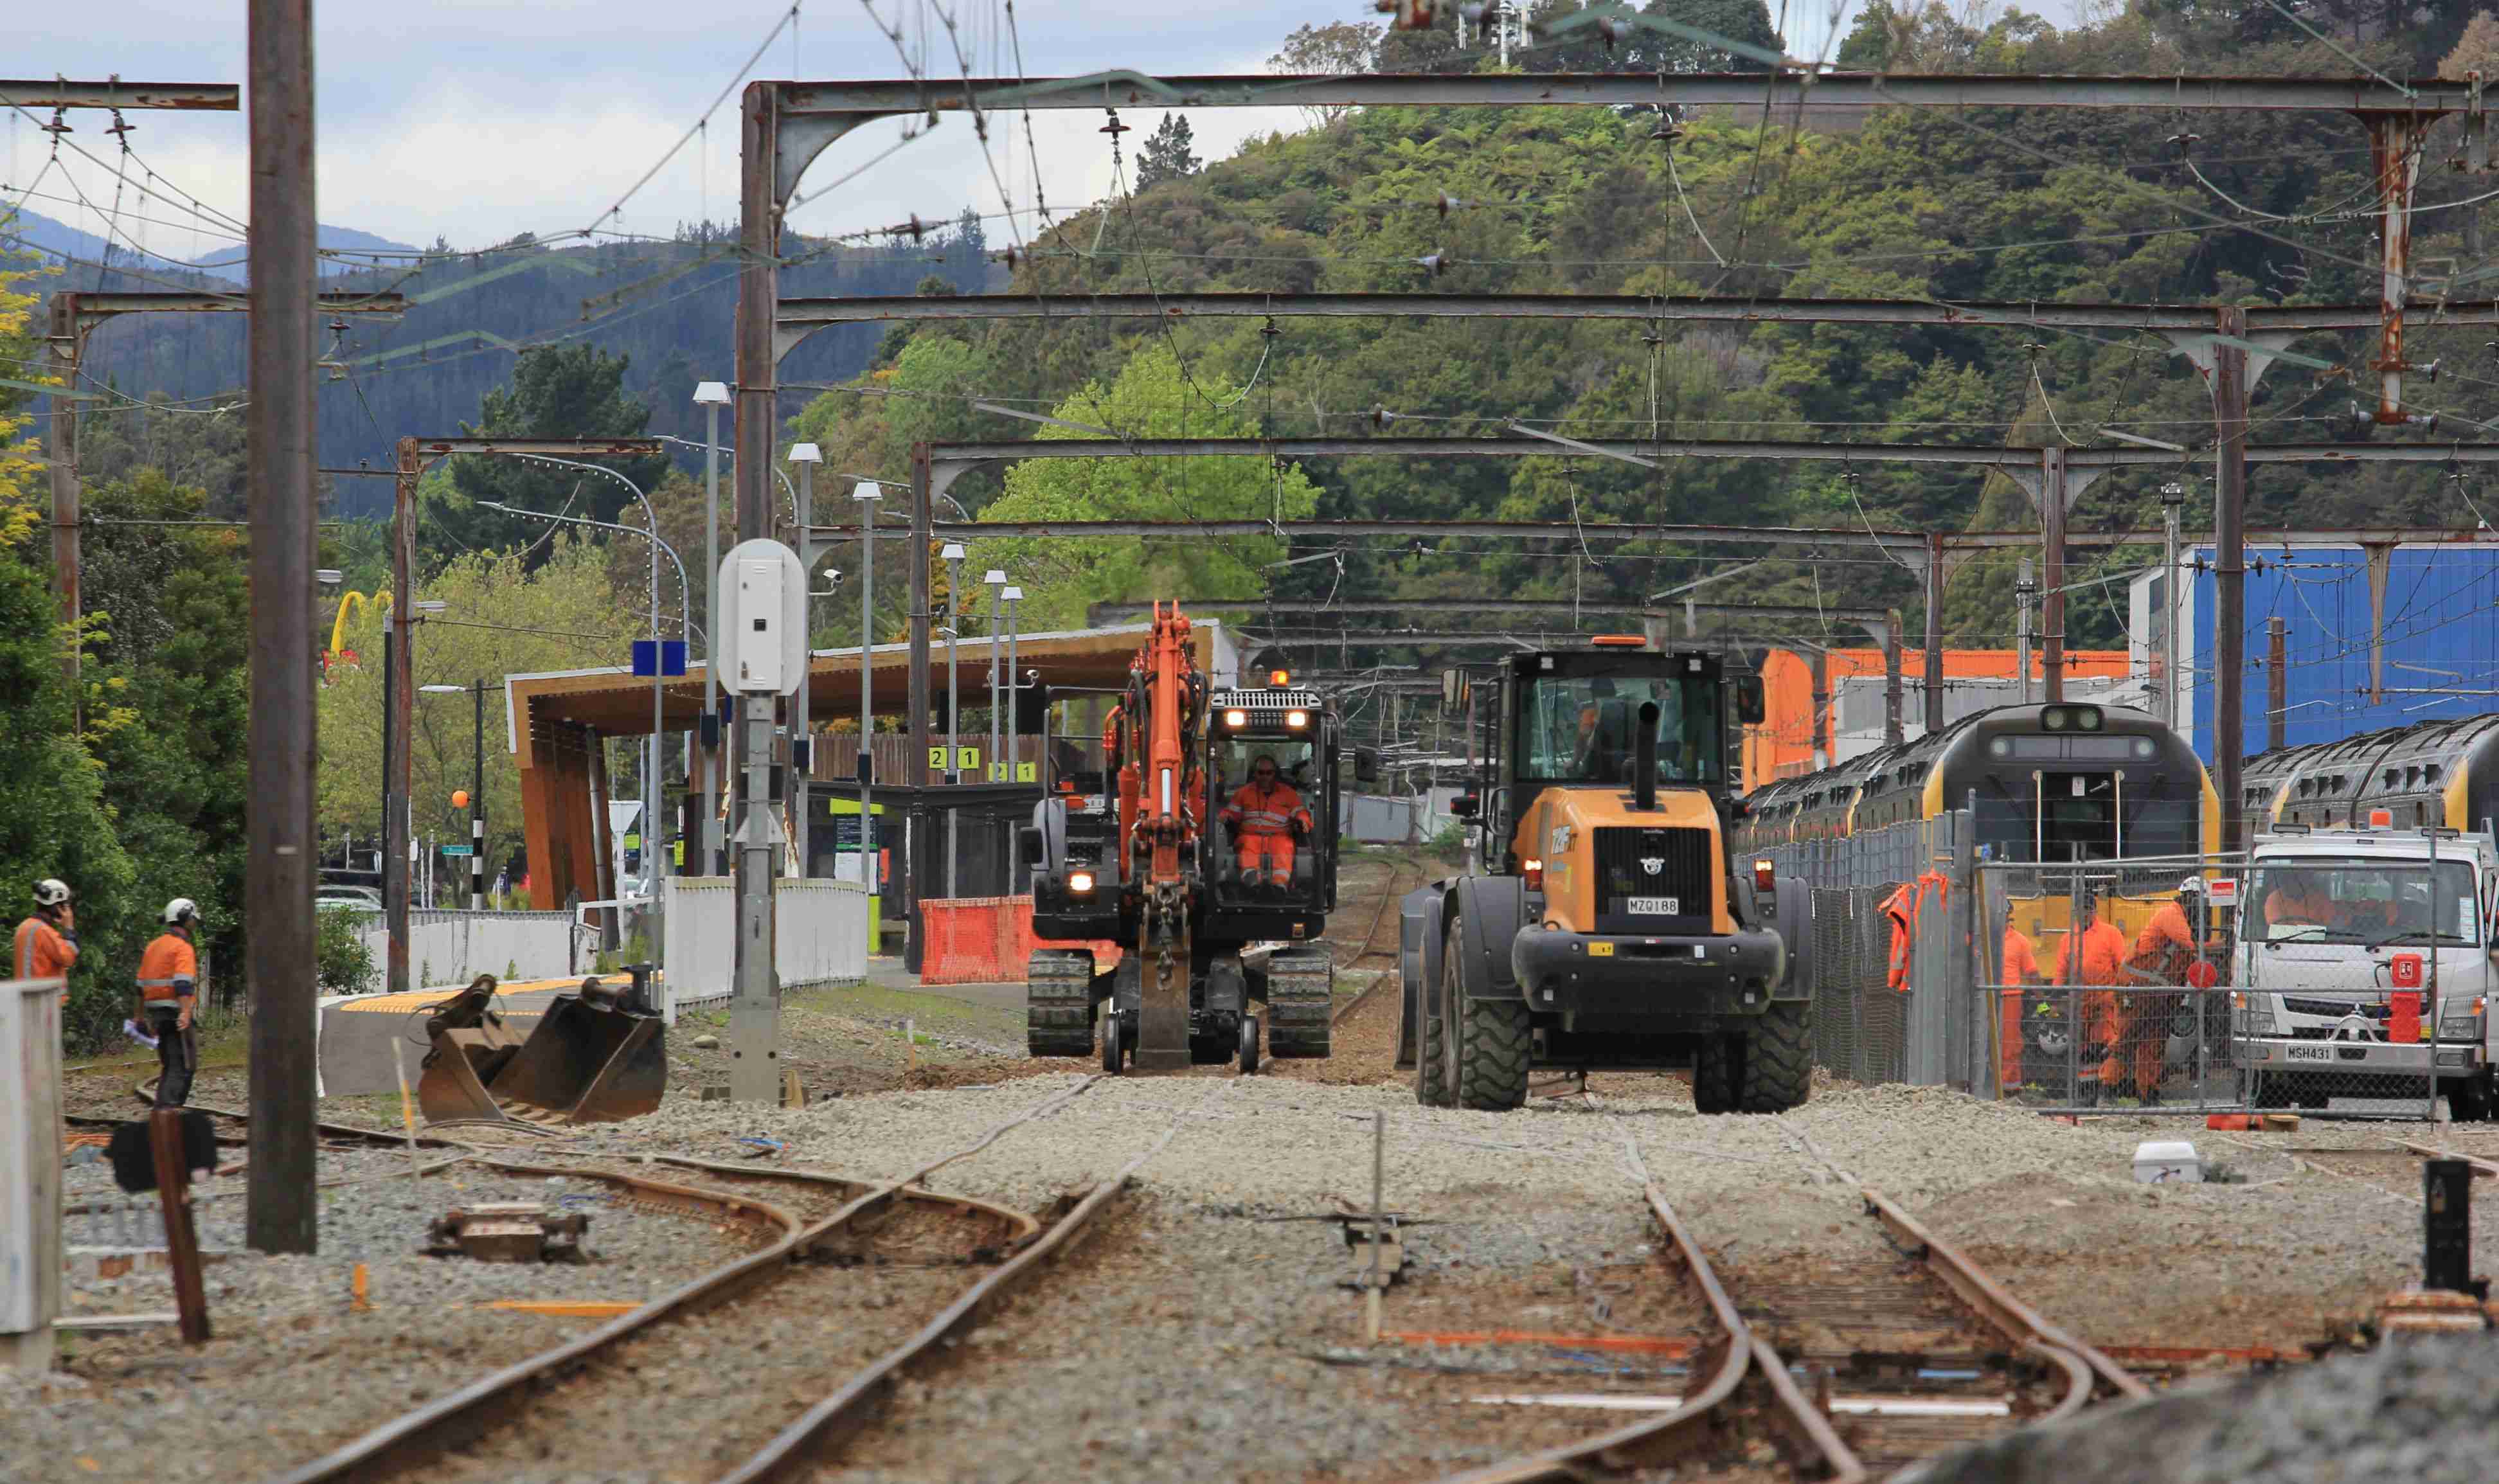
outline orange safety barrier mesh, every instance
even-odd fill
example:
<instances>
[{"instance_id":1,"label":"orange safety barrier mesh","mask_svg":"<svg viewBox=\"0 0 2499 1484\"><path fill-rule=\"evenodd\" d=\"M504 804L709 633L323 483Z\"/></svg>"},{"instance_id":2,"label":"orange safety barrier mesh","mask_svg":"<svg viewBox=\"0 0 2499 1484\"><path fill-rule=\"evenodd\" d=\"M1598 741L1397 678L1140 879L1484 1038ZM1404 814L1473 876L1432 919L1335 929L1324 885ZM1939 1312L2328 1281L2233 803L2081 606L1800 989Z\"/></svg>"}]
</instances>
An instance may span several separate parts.
<instances>
[{"instance_id":1,"label":"orange safety barrier mesh","mask_svg":"<svg viewBox=\"0 0 2499 1484\"><path fill-rule=\"evenodd\" d=\"M1098 972L1117 962L1120 950L1107 942L1061 942L1036 939L1032 930L1032 898L1025 896L923 900L921 906L924 943L920 980L923 984L1021 982L1030 953L1042 949L1090 949Z\"/></svg>"}]
</instances>

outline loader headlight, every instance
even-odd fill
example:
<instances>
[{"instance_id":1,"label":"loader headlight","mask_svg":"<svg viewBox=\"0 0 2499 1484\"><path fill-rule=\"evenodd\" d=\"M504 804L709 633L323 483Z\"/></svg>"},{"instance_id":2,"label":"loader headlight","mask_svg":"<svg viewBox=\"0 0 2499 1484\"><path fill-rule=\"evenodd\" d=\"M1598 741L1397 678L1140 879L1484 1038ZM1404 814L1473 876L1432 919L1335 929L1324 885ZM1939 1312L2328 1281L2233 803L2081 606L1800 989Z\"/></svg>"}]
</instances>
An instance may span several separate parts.
<instances>
[{"instance_id":1,"label":"loader headlight","mask_svg":"<svg viewBox=\"0 0 2499 1484\"><path fill-rule=\"evenodd\" d=\"M1087 870L1077 870L1070 873L1068 879L1068 887L1071 892L1077 894L1089 894L1094 889L1095 880L1093 873Z\"/></svg>"},{"instance_id":2,"label":"loader headlight","mask_svg":"<svg viewBox=\"0 0 2499 1484\"><path fill-rule=\"evenodd\" d=\"M1543 861L1537 857L1525 857L1521 863L1521 875L1528 890L1542 890L1543 884Z\"/></svg>"}]
</instances>

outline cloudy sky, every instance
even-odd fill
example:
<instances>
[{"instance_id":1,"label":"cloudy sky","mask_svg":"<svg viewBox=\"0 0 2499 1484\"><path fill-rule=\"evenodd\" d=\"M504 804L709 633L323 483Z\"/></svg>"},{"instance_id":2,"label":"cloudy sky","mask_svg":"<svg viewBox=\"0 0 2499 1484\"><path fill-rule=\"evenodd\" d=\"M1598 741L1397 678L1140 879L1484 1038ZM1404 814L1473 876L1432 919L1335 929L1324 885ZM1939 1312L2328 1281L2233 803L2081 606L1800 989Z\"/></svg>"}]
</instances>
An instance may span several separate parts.
<instances>
[{"instance_id":1,"label":"cloudy sky","mask_svg":"<svg viewBox=\"0 0 2499 1484\"><path fill-rule=\"evenodd\" d=\"M594 224L665 235L682 220L734 218L737 115L734 96L610 218L605 213L679 142L789 8L779 0L317 0L318 204L322 220L422 245L441 236L460 248ZM799 231L831 234L1001 207L1001 192L1029 212L1036 156L1046 198L1055 210L1099 198L1111 189L1111 154L1095 114L1037 113L1034 145L998 119L987 158L960 113L848 180L841 177L900 138L898 122L881 122L826 151L801 187L826 192L793 215ZM1160 73L1259 72L1283 36L1301 24L1371 18L1365 0L1267 0L1236 5L1187 5L1159 0L1026 0L1016 11L1027 76L1081 74L1115 66ZM244 12L238 0L111 0L107 5L23 7L12 23L13 72L172 81L242 81ZM974 76L1016 71L996 0L807 0L749 75L772 78L891 78L904 65L870 15L902 26L905 48L933 76L957 70L941 16L952 16ZM240 114L132 113L131 149L159 179L238 220L247 211L246 130ZM116 188L114 171L66 154L24 205L100 236ZM188 260L231 245L183 204L145 203L125 189L119 232L151 251ZM1300 126L1291 111L1202 110L1191 115L1201 155L1218 159L1249 136ZM16 113L7 120L5 197L15 201L46 166L51 142L35 119ZM1816 54L1831 0L1789 0L1791 52ZM102 114L75 114L76 143L109 162L119 158ZM1017 235L997 222L993 243Z\"/></svg>"}]
</instances>

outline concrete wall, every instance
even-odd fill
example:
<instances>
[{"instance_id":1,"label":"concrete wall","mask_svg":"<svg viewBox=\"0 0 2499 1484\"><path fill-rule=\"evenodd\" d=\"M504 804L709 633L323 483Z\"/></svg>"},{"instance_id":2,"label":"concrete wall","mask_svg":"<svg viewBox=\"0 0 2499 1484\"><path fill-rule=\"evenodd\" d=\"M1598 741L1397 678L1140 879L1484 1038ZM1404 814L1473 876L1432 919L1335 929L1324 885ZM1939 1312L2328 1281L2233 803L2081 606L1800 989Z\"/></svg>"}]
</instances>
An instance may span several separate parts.
<instances>
[{"instance_id":1,"label":"concrete wall","mask_svg":"<svg viewBox=\"0 0 2499 1484\"><path fill-rule=\"evenodd\" d=\"M867 893L856 883L786 879L776 880L775 968L783 987L862 980L867 970ZM662 885L666 1001L671 1023L680 1008L728 1000L733 989L735 892L730 878L666 878Z\"/></svg>"},{"instance_id":2,"label":"concrete wall","mask_svg":"<svg viewBox=\"0 0 2499 1484\"><path fill-rule=\"evenodd\" d=\"M409 972L415 988L466 984L480 973L517 981L564 977L588 970L588 945L575 946L570 915L561 912L477 912L436 910L410 912ZM377 966L387 960L387 929L380 915L374 915L359 933Z\"/></svg>"}]
</instances>

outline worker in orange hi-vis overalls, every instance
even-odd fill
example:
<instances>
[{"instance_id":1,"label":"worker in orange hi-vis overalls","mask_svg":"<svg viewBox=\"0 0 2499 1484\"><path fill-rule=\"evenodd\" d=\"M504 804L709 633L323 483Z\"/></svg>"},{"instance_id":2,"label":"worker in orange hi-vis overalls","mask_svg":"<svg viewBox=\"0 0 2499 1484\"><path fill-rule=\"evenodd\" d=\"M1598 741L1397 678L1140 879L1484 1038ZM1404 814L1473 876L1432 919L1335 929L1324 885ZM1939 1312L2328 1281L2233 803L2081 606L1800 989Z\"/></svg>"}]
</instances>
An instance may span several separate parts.
<instances>
[{"instance_id":1,"label":"worker in orange hi-vis overalls","mask_svg":"<svg viewBox=\"0 0 2499 1484\"><path fill-rule=\"evenodd\" d=\"M198 1064L197 1038L194 1016L197 987L197 964L193 941L200 916L192 899L177 897L167 904L161 919L166 931L146 945L135 979L141 999L140 1019L157 1039L161 1070L153 1106L160 1108L184 1107Z\"/></svg>"},{"instance_id":2,"label":"worker in orange hi-vis overalls","mask_svg":"<svg viewBox=\"0 0 2499 1484\"><path fill-rule=\"evenodd\" d=\"M2069 931L2067 944L2059 951L2050 978L2056 984L2088 986L2079 997L2079 1062L2084 1070L2082 1091L2095 1091L2102 1097L2113 1096L2115 1086L2124 1081L2127 1070L2120 1053L2126 1024L2115 986L2121 984L2130 946L2123 930L2093 915L2093 906L2087 896L2081 903L2088 924L2077 933ZM2074 955L2078 944L2080 952L2078 973ZM2094 1062L2097 1066L2095 1083L2091 1072Z\"/></svg>"},{"instance_id":3,"label":"worker in orange hi-vis overalls","mask_svg":"<svg viewBox=\"0 0 2499 1484\"><path fill-rule=\"evenodd\" d=\"M2141 986L2186 986L2198 958L2198 947L2185 905L2203 890L2202 878L2191 875L2181 885L2178 897L2158 907L2134 941L2125 968L2131 992L2121 996L2122 1049L2112 1058L2126 1063L2126 1077L2145 1105L2158 1104L2163 1076L2167 1036L2181 1000L2178 994L2150 991Z\"/></svg>"},{"instance_id":4,"label":"worker in orange hi-vis overalls","mask_svg":"<svg viewBox=\"0 0 2499 1484\"><path fill-rule=\"evenodd\" d=\"M2004 930L1999 967L2000 1028L1999 1033L1999 1087L2007 1091L2023 1083L2025 1042L2023 1026L2028 988L2041 983L2042 974L2031 941L2009 919Z\"/></svg>"},{"instance_id":5,"label":"worker in orange hi-vis overalls","mask_svg":"<svg viewBox=\"0 0 2499 1484\"><path fill-rule=\"evenodd\" d=\"M1235 792L1217 817L1231 834L1238 856L1241 879L1245 884L1270 884L1281 888L1291 882L1296 837L1308 834L1314 824L1298 791L1282 780L1274 757L1261 753L1252 761L1250 780Z\"/></svg>"}]
</instances>

